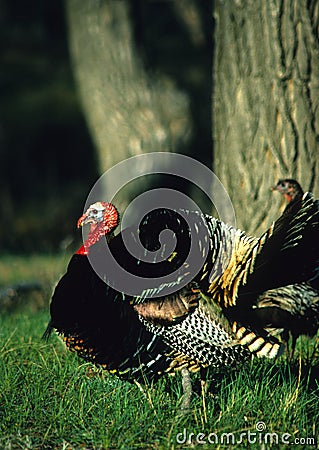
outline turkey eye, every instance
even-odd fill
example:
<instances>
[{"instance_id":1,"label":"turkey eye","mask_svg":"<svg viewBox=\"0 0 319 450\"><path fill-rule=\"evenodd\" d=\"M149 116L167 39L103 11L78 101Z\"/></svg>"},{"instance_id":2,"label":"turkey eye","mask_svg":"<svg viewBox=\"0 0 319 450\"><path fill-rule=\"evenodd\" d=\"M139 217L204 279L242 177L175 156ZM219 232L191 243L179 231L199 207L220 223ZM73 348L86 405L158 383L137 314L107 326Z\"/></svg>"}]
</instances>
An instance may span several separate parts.
<instances>
[{"instance_id":1,"label":"turkey eye","mask_svg":"<svg viewBox=\"0 0 319 450\"><path fill-rule=\"evenodd\" d=\"M97 214L99 212L95 209L93 210L92 211L93 214Z\"/></svg>"},{"instance_id":2,"label":"turkey eye","mask_svg":"<svg viewBox=\"0 0 319 450\"><path fill-rule=\"evenodd\" d=\"M280 185L281 187L285 187L285 183L283 182L281 182Z\"/></svg>"}]
</instances>

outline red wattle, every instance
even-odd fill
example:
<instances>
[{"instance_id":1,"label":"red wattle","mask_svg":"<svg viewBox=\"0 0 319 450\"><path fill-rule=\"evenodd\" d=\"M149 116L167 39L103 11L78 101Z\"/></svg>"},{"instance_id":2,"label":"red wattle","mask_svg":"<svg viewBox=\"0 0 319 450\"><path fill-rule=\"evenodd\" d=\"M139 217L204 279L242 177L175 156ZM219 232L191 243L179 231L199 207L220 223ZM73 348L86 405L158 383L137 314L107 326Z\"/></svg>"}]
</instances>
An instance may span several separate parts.
<instances>
[{"instance_id":1,"label":"red wattle","mask_svg":"<svg viewBox=\"0 0 319 450\"><path fill-rule=\"evenodd\" d=\"M78 250L76 253L76 254L83 255L88 255L88 250L83 244Z\"/></svg>"}]
</instances>

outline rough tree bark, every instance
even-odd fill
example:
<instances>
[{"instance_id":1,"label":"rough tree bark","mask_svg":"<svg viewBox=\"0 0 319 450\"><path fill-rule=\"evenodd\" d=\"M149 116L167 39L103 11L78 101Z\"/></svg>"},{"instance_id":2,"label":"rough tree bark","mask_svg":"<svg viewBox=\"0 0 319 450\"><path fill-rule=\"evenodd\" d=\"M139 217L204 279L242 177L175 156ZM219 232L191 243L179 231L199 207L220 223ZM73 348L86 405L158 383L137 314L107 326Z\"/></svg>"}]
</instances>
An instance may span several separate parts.
<instances>
[{"instance_id":1,"label":"rough tree bark","mask_svg":"<svg viewBox=\"0 0 319 450\"><path fill-rule=\"evenodd\" d=\"M214 0L215 27L214 32L213 134L214 142L214 168L230 194L235 208L238 226L248 231L260 233L278 215L279 197L269 192L269 187L278 179L284 177L298 178L305 189L310 189L318 195L319 165L319 43L318 32L319 5L317 0Z\"/></svg>"},{"instance_id":2,"label":"rough tree bark","mask_svg":"<svg viewBox=\"0 0 319 450\"><path fill-rule=\"evenodd\" d=\"M151 151L172 151L185 153L203 161L214 170L225 186L233 202L239 227L259 235L277 217L281 201L280 196L270 193L270 187L281 177L293 177L299 179L305 189L311 189L318 196L319 158L318 150L319 136L319 77L318 0L218 0L203 2L194 0L155 1L133 0L67 0L72 57L85 111L98 150L101 172L130 156ZM211 123L209 111L200 107L211 94L211 86L206 83L203 72L210 76L209 68L201 66L201 60L195 61L205 46L203 18L210 10L206 9L208 4L214 8L213 116ZM201 136L210 133L211 124L213 129L213 153L209 140L200 140ZM176 39L178 27L180 41ZM138 186L142 191L146 184ZM176 46L177 52L170 53Z\"/></svg>"}]
</instances>

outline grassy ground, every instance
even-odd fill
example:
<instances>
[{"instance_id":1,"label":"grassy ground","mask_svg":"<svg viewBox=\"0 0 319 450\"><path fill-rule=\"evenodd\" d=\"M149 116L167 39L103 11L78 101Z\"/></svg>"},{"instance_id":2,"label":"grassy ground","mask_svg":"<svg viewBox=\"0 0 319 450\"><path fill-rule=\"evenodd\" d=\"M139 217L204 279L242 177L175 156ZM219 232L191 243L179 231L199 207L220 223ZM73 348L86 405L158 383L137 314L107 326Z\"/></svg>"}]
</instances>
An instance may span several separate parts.
<instances>
[{"instance_id":1,"label":"grassy ground","mask_svg":"<svg viewBox=\"0 0 319 450\"><path fill-rule=\"evenodd\" d=\"M306 339L300 343L297 357L290 364L283 358L274 363L258 360L236 372L213 377L209 394L202 396L196 378L193 383L198 393L193 395L190 413L182 418L178 415L181 396L181 381L179 376L143 388L123 382L84 363L73 354L65 350L61 341L55 336L47 343L40 340L48 319L48 309L41 307L36 308L20 304L18 309L2 314L0 327L0 449L119 449L142 448L153 449L186 448L232 448L241 449L250 444L250 448L285 448L287 440L293 444L293 448L319 448L308 439L318 439L319 409L318 404L319 354L313 354L315 339L310 342ZM66 262L64 258L35 257L27 265L25 259L8 257L0 262L0 285L25 279L33 280L35 275L50 284L61 271ZM7 263L16 268L14 277L6 268Z\"/></svg>"}]
</instances>

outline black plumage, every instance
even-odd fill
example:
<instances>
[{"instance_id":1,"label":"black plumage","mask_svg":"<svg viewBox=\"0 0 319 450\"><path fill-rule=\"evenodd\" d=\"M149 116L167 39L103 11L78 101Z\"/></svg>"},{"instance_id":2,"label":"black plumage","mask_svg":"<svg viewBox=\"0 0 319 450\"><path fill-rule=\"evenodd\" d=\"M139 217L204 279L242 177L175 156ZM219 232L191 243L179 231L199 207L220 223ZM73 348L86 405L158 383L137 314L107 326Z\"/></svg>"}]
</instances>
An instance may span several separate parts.
<instances>
[{"instance_id":1,"label":"black plumage","mask_svg":"<svg viewBox=\"0 0 319 450\"><path fill-rule=\"evenodd\" d=\"M228 368L249 359L251 353L272 358L280 353L282 346L273 334L273 327L280 333L281 319L287 314L298 316L278 301L274 302L274 296L284 298L286 286L305 283L318 277L319 215L318 203L309 192L294 199L275 223L259 238L246 235L243 231L233 228L210 216L195 212L162 208L149 212L136 227L131 227L112 237L113 227L106 226L103 202L92 205L86 213L84 222L91 223L91 232L83 248L71 260L66 274L58 283L51 302L51 320L49 328L54 328L65 337L67 345L81 356L129 380L156 379L164 373L185 367L195 371L202 367ZM130 292L131 286L117 277L116 269L105 262L105 248L126 271L144 280L133 287L134 293ZM176 245L172 247L169 240L159 239L161 232L169 229L175 233ZM306 318L316 311L310 291L311 307L304 304L299 309ZM126 247L127 239L142 243L134 257ZM297 288L290 291L290 304L297 307ZM98 276L90 264L92 260L98 261L102 271ZM102 238L106 235L108 243Z\"/></svg>"},{"instance_id":2,"label":"black plumage","mask_svg":"<svg viewBox=\"0 0 319 450\"><path fill-rule=\"evenodd\" d=\"M219 313L211 308L203 313L198 306L201 299L197 289L190 284L175 293L154 298L155 288L148 288L147 301L142 288L139 296L134 297L112 287L113 281L107 266L102 274L97 275L90 262L104 256L106 243L100 236L89 248L85 245L72 257L66 273L57 284L52 299L50 307L51 318L46 334L46 338L54 328L62 335L67 346L81 357L96 364L102 365L105 369L127 380L154 380L166 373L185 368L195 371L201 367L212 366L216 368L230 367L238 364L250 357L250 352L237 342L228 324L223 322ZM176 267L182 271L184 250L183 244L174 262L165 260L157 264L142 261L137 257L132 257L125 245L125 233L136 237L136 233L143 235L143 226L138 230L133 227L114 237L109 234L107 246L122 266L132 273L146 277L161 291L164 287L158 286L154 278L159 272L164 276ZM143 236L144 245L148 248L154 247L154 240ZM189 235L186 225L180 234L187 242ZM141 316L141 312L148 315L149 322ZM198 332L200 328L209 332L202 334ZM195 328L197 335L191 334ZM175 224L181 223L179 217ZM93 204L92 210L98 209Z\"/></svg>"}]
</instances>

